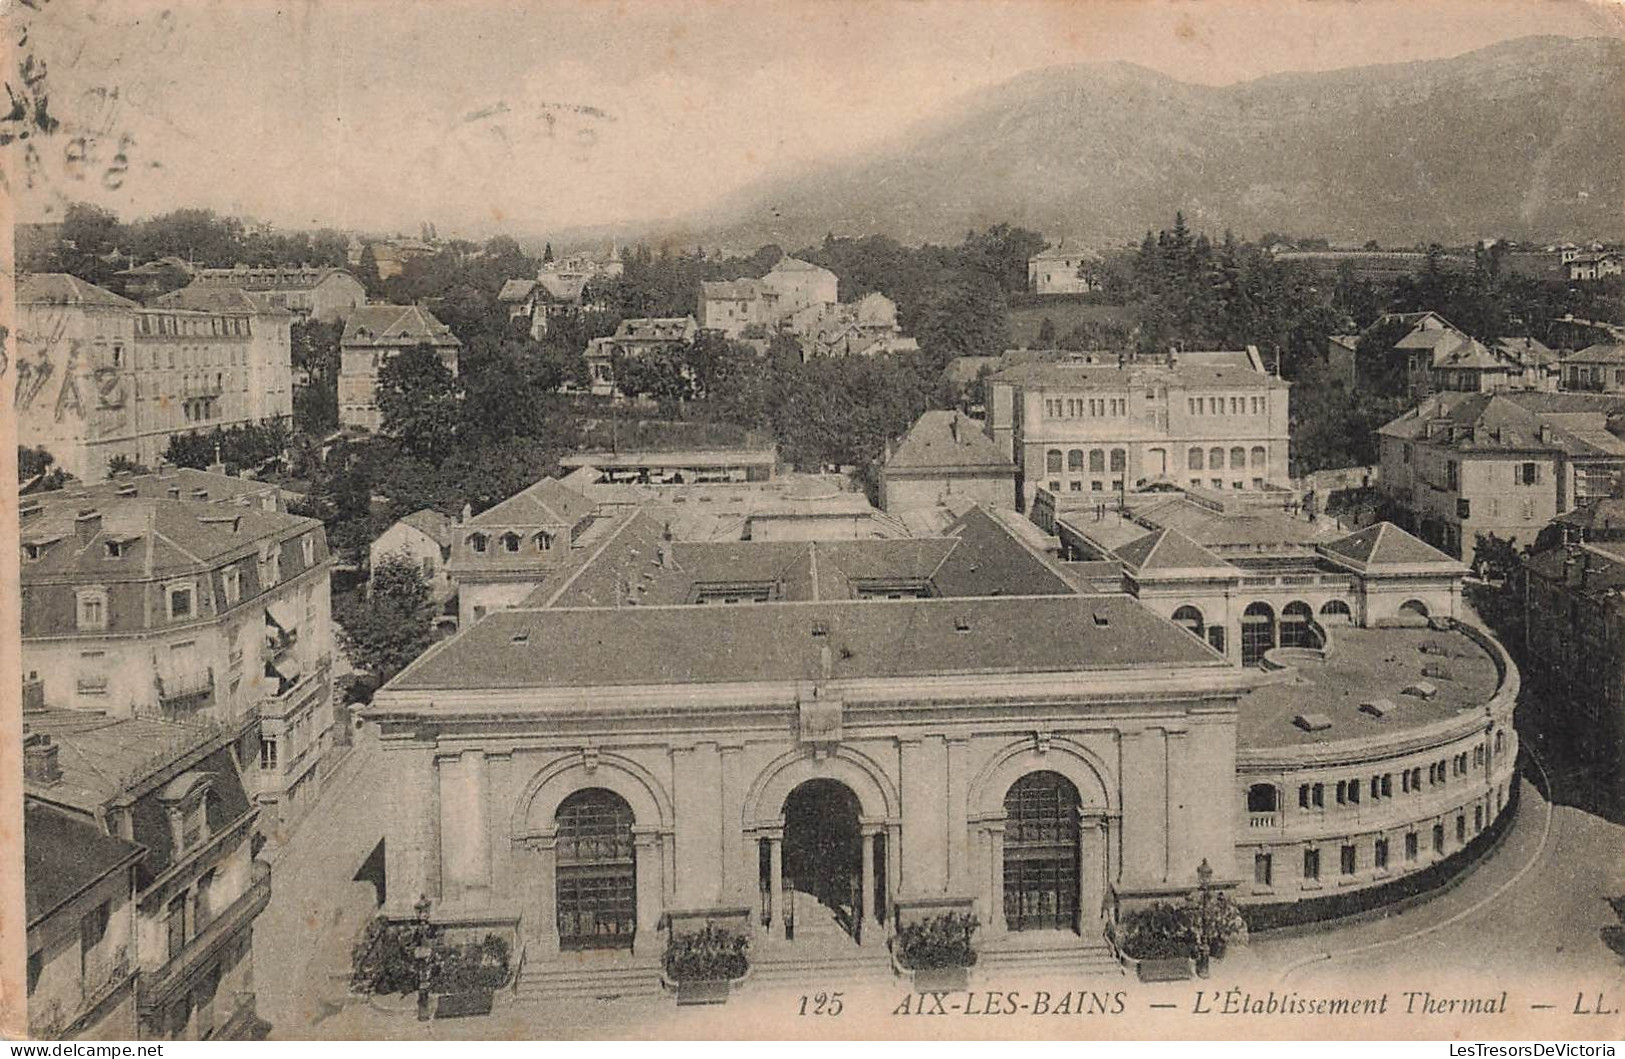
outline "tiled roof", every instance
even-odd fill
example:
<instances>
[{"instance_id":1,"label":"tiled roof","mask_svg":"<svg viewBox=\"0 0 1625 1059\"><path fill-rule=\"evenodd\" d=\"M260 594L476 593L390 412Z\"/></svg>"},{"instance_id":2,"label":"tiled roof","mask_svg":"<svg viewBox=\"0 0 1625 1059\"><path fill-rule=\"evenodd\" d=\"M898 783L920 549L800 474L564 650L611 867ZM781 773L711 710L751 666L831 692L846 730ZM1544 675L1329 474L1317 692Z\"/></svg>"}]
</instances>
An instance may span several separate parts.
<instances>
[{"instance_id":1,"label":"tiled roof","mask_svg":"<svg viewBox=\"0 0 1625 1059\"><path fill-rule=\"evenodd\" d=\"M218 285L253 290L284 290L311 289L334 275L353 277L347 270L333 267L299 267L279 266L257 267L238 266L233 268L205 268L197 271L195 284Z\"/></svg>"},{"instance_id":2,"label":"tiled roof","mask_svg":"<svg viewBox=\"0 0 1625 1059\"><path fill-rule=\"evenodd\" d=\"M23 273L17 280L15 297L18 304L36 304L83 305L139 309L139 304L67 273Z\"/></svg>"},{"instance_id":3,"label":"tiled roof","mask_svg":"<svg viewBox=\"0 0 1625 1059\"><path fill-rule=\"evenodd\" d=\"M418 530L429 536L441 545L450 545L452 532L455 521L448 516L434 509L427 508L408 514L400 519L401 523Z\"/></svg>"},{"instance_id":4,"label":"tiled roof","mask_svg":"<svg viewBox=\"0 0 1625 1059\"><path fill-rule=\"evenodd\" d=\"M823 677L826 660L831 678L908 678L962 674L997 674L1227 666L1221 658L1183 630L1154 615L1126 596L1063 596L739 605L497 611L420 657L381 692L449 689L581 688L766 681L813 681Z\"/></svg>"},{"instance_id":5,"label":"tiled roof","mask_svg":"<svg viewBox=\"0 0 1625 1059\"><path fill-rule=\"evenodd\" d=\"M240 287L194 283L161 296L154 302L158 307L225 313L243 313L286 316L293 315L287 310L256 299Z\"/></svg>"},{"instance_id":6,"label":"tiled roof","mask_svg":"<svg viewBox=\"0 0 1625 1059\"><path fill-rule=\"evenodd\" d=\"M521 526L573 526L593 512L594 504L588 498L552 478L543 478L519 493L497 504L469 520L468 525L494 527Z\"/></svg>"},{"instance_id":7,"label":"tiled roof","mask_svg":"<svg viewBox=\"0 0 1625 1059\"><path fill-rule=\"evenodd\" d=\"M32 498L40 501L80 499L98 500L128 495L158 499L170 498L170 490L177 489L181 500L196 501L199 491L208 494L203 499L212 504L234 503L240 498L280 492L279 487L269 482L187 467L167 466L155 472L140 475L123 474L93 483L74 483L70 488L51 494L37 494Z\"/></svg>"},{"instance_id":8,"label":"tiled roof","mask_svg":"<svg viewBox=\"0 0 1625 1059\"><path fill-rule=\"evenodd\" d=\"M747 278L728 281L702 281L702 297L706 300L754 300L761 296L761 286L758 280Z\"/></svg>"},{"instance_id":9,"label":"tiled roof","mask_svg":"<svg viewBox=\"0 0 1625 1059\"><path fill-rule=\"evenodd\" d=\"M206 568L264 541L282 541L323 526L318 520L258 508L141 497L87 500L70 498L58 499L48 493L35 495L43 510L21 522L21 542L51 542L40 557L22 564L22 582L62 579L76 580L143 579ZM89 509L101 517L95 533L82 543L78 540L78 516ZM110 558L103 544L120 540L125 546L121 555Z\"/></svg>"},{"instance_id":10,"label":"tiled roof","mask_svg":"<svg viewBox=\"0 0 1625 1059\"><path fill-rule=\"evenodd\" d=\"M460 345L458 338L430 312L421 306L365 305L351 310L346 319L341 344L351 346L403 346L426 342L436 345Z\"/></svg>"},{"instance_id":11,"label":"tiled roof","mask_svg":"<svg viewBox=\"0 0 1625 1059\"><path fill-rule=\"evenodd\" d=\"M1088 259L1097 259L1097 255L1092 252L1079 248L1065 248L1060 245L1043 250L1029 259L1033 261L1052 260L1060 260L1081 258Z\"/></svg>"},{"instance_id":12,"label":"tiled roof","mask_svg":"<svg viewBox=\"0 0 1625 1059\"><path fill-rule=\"evenodd\" d=\"M1461 565L1455 559L1388 522L1380 522L1320 546L1320 550L1327 555L1351 560L1366 567L1393 565L1437 564L1452 567Z\"/></svg>"},{"instance_id":13,"label":"tiled roof","mask_svg":"<svg viewBox=\"0 0 1625 1059\"><path fill-rule=\"evenodd\" d=\"M983 431L983 424L956 411L929 410L923 413L885 462L886 472L922 470L979 469L1015 475L1015 466Z\"/></svg>"},{"instance_id":14,"label":"tiled roof","mask_svg":"<svg viewBox=\"0 0 1625 1059\"><path fill-rule=\"evenodd\" d=\"M1156 530L1114 551L1115 556L1137 572L1177 569L1181 570L1196 569L1229 568L1227 563L1177 530L1163 528Z\"/></svg>"},{"instance_id":15,"label":"tiled roof","mask_svg":"<svg viewBox=\"0 0 1625 1059\"><path fill-rule=\"evenodd\" d=\"M1378 430L1382 436L1448 446L1459 451L1559 451L1571 456L1625 456L1625 443L1609 427L1609 421L1625 412L1625 396L1515 390L1484 393L1443 393L1432 396ZM1447 424L1428 438L1429 426L1435 423ZM1542 427L1547 428L1547 441L1539 438Z\"/></svg>"},{"instance_id":16,"label":"tiled roof","mask_svg":"<svg viewBox=\"0 0 1625 1059\"><path fill-rule=\"evenodd\" d=\"M992 376L997 381L1031 387L1124 388L1138 386L1153 381L1176 383L1195 388L1254 389L1287 389L1289 384L1283 380L1227 359L1215 364L1203 356L1194 357L1178 354L1173 367L1154 362L1100 363L1040 363L1003 368Z\"/></svg>"},{"instance_id":17,"label":"tiled roof","mask_svg":"<svg viewBox=\"0 0 1625 1059\"><path fill-rule=\"evenodd\" d=\"M770 272L820 272L833 276L834 274L827 269L803 260L787 256L780 259L774 266Z\"/></svg>"},{"instance_id":18,"label":"tiled roof","mask_svg":"<svg viewBox=\"0 0 1625 1059\"><path fill-rule=\"evenodd\" d=\"M538 284L535 279L510 279L505 281L498 295L498 300L502 302L518 302L527 299Z\"/></svg>"},{"instance_id":19,"label":"tiled roof","mask_svg":"<svg viewBox=\"0 0 1625 1059\"><path fill-rule=\"evenodd\" d=\"M143 846L106 834L88 818L29 800L25 803L23 876L25 885L27 925L31 927L101 879L140 858L145 853Z\"/></svg>"},{"instance_id":20,"label":"tiled roof","mask_svg":"<svg viewBox=\"0 0 1625 1059\"><path fill-rule=\"evenodd\" d=\"M589 277L580 275L561 275L543 272L539 274L536 280L537 286L555 301L573 303L581 301L583 292L588 282Z\"/></svg>"},{"instance_id":21,"label":"tiled roof","mask_svg":"<svg viewBox=\"0 0 1625 1059\"><path fill-rule=\"evenodd\" d=\"M613 338L618 341L635 340L662 341L685 341L693 337L698 325L692 316L677 318L635 318L622 320Z\"/></svg>"},{"instance_id":22,"label":"tiled roof","mask_svg":"<svg viewBox=\"0 0 1625 1059\"><path fill-rule=\"evenodd\" d=\"M1625 364L1625 344L1613 343L1598 343L1562 357L1562 363L1598 364L1613 365Z\"/></svg>"},{"instance_id":23,"label":"tiled roof","mask_svg":"<svg viewBox=\"0 0 1625 1059\"><path fill-rule=\"evenodd\" d=\"M850 600L866 582L898 582L927 586L936 595L946 597L1065 594L1072 590L1062 577L1018 541L985 511L973 506L935 537L820 541L666 541L667 510L643 509L565 583L558 581L531 596L526 604L565 607L616 607L634 601L638 605L690 604L705 585L768 585L775 601Z\"/></svg>"}]
</instances>

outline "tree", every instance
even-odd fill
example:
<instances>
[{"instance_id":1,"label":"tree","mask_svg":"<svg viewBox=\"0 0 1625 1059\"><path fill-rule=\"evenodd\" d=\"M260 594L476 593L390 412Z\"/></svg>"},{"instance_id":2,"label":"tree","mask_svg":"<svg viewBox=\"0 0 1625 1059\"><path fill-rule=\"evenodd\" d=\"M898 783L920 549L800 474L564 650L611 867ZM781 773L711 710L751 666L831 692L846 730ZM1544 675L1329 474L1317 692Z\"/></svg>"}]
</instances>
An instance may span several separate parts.
<instances>
[{"instance_id":1,"label":"tree","mask_svg":"<svg viewBox=\"0 0 1625 1059\"><path fill-rule=\"evenodd\" d=\"M379 369L376 390L382 432L398 440L403 450L416 457L437 464L453 446L459 417L459 395L457 381L434 347L426 343L421 343L391 355Z\"/></svg>"},{"instance_id":2,"label":"tree","mask_svg":"<svg viewBox=\"0 0 1625 1059\"><path fill-rule=\"evenodd\" d=\"M108 471L110 475L125 473L136 475L143 475L151 473L151 469L144 465L137 462L124 453L120 453L111 457L108 462Z\"/></svg>"},{"instance_id":3,"label":"tree","mask_svg":"<svg viewBox=\"0 0 1625 1059\"><path fill-rule=\"evenodd\" d=\"M355 272L356 277L364 286L368 301L383 300L386 294L383 281L381 277L372 243L368 242L363 248Z\"/></svg>"},{"instance_id":4,"label":"tree","mask_svg":"<svg viewBox=\"0 0 1625 1059\"><path fill-rule=\"evenodd\" d=\"M1473 568L1476 575L1492 582L1503 583L1514 576L1521 567L1521 560L1514 541L1509 538L1503 538L1491 533L1480 533L1475 535Z\"/></svg>"},{"instance_id":5,"label":"tree","mask_svg":"<svg viewBox=\"0 0 1625 1059\"><path fill-rule=\"evenodd\" d=\"M28 447L18 446L18 470L19 484L26 484L34 480L33 491L49 491L61 489L71 477L63 469L53 466L55 462L54 456L43 447Z\"/></svg>"},{"instance_id":6,"label":"tree","mask_svg":"<svg viewBox=\"0 0 1625 1059\"><path fill-rule=\"evenodd\" d=\"M1046 315L1042 320L1037 335L1037 341L1039 348L1047 349L1054 348L1056 340L1056 330L1053 320Z\"/></svg>"},{"instance_id":7,"label":"tree","mask_svg":"<svg viewBox=\"0 0 1625 1059\"><path fill-rule=\"evenodd\" d=\"M365 597L344 597L336 609L340 640L351 662L358 668L375 676L381 684L396 675L432 644L435 609L429 587L415 563L404 556L384 556L372 569Z\"/></svg>"}]
</instances>

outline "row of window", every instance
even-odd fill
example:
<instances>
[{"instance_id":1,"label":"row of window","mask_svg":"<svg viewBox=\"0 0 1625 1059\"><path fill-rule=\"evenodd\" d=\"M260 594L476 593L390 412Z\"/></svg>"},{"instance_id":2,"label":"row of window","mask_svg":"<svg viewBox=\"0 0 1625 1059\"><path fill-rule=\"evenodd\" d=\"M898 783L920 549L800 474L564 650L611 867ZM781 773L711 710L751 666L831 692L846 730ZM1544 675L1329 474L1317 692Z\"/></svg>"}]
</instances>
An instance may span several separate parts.
<instances>
[{"instance_id":1,"label":"row of window","mask_svg":"<svg viewBox=\"0 0 1625 1059\"><path fill-rule=\"evenodd\" d=\"M1245 469L1250 464L1254 469L1264 468L1269 460L1266 446L1253 446L1250 451L1240 446L1235 446L1228 449L1229 468L1233 470ZM1213 447L1206 452L1207 468L1214 471L1224 469L1225 465L1226 450L1221 447ZM1187 454L1187 466L1189 470L1195 471L1204 469L1204 450L1199 447L1191 447Z\"/></svg>"},{"instance_id":2,"label":"row of window","mask_svg":"<svg viewBox=\"0 0 1625 1059\"><path fill-rule=\"evenodd\" d=\"M245 350L239 346L223 348L212 346L168 346L161 349L150 348L145 367L151 370L200 367L239 366L246 364L247 358ZM124 348L120 345L113 345L111 353L111 365L116 368L125 368ZM143 367L139 352L132 359L129 366L139 372Z\"/></svg>"},{"instance_id":3,"label":"row of window","mask_svg":"<svg viewBox=\"0 0 1625 1059\"><path fill-rule=\"evenodd\" d=\"M248 336L252 334L249 317L242 317L214 315L194 316L180 316L144 311L136 316L136 334L141 335L166 336Z\"/></svg>"},{"instance_id":4,"label":"row of window","mask_svg":"<svg viewBox=\"0 0 1625 1059\"><path fill-rule=\"evenodd\" d=\"M494 542L501 551L511 554L519 554L527 538L514 531L509 531L496 537ZM535 552L546 553L552 549L554 542L554 535L545 531L538 531L529 535L529 540ZM467 544L475 553L484 554L491 550L493 539L491 535L477 532L467 537Z\"/></svg>"},{"instance_id":5,"label":"row of window","mask_svg":"<svg viewBox=\"0 0 1625 1059\"><path fill-rule=\"evenodd\" d=\"M1106 473L1109 464L1112 473L1122 473L1126 471L1127 457L1126 449L1115 448L1109 451L1102 449L1092 449L1087 452L1087 469L1094 473ZM1085 470L1086 455L1083 449L1071 449L1065 453L1065 469L1072 472L1081 472ZM1051 449L1046 454L1046 469L1048 473L1058 474L1063 472L1063 450Z\"/></svg>"},{"instance_id":6,"label":"row of window","mask_svg":"<svg viewBox=\"0 0 1625 1059\"><path fill-rule=\"evenodd\" d=\"M1393 773L1371 775L1368 782L1362 778L1337 780L1333 789L1336 805L1359 805L1362 801L1362 789L1366 790L1368 800L1373 802L1393 796ZM1446 784L1450 777L1465 777L1471 770L1485 768L1488 758L1484 744L1478 744L1471 753L1463 751L1447 761L1443 759L1428 765L1426 786L1431 788ZM1327 782L1301 783L1298 790L1298 806L1304 810L1319 810L1326 806ZM1256 784L1248 789L1248 806L1250 812L1273 812L1275 803L1275 787L1270 784ZM1421 767L1400 771L1401 793L1420 793L1424 788ZM1498 756L1505 754L1505 732L1496 731L1493 742L1494 754Z\"/></svg>"},{"instance_id":7,"label":"row of window","mask_svg":"<svg viewBox=\"0 0 1625 1059\"><path fill-rule=\"evenodd\" d=\"M106 588L98 587L78 589L76 625L80 630L98 630L107 628L108 606ZM166 618L170 621L188 620L198 615L197 588L195 581L174 582L165 586ZM262 549L257 562L261 589L271 588L281 580L280 548L273 545ZM242 597L241 564L232 564L222 570L222 579L226 606L236 605ZM315 538L308 534L300 539L301 554L307 569L315 564ZM116 558L123 553L114 549L127 546L128 542L108 541L106 547L109 558Z\"/></svg>"},{"instance_id":8,"label":"row of window","mask_svg":"<svg viewBox=\"0 0 1625 1059\"><path fill-rule=\"evenodd\" d=\"M1360 847L1353 842L1340 845L1338 869L1341 876L1352 877L1361 871ZM1322 878L1321 849L1312 847L1303 850L1301 879L1306 882L1316 882ZM1273 854L1260 851L1254 856L1254 883L1260 886L1273 886ZM1379 837L1372 841L1369 865L1374 870L1385 870L1390 866L1391 851L1389 837ZM1403 856L1407 863L1417 861L1420 853L1420 834L1410 830L1403 838ZM1443 822L1432 825L1430 838L1432 853L1442 856L1446 850L1446 826ZM1466 813L1462 811L1455 816L1454 837L1457 846L1465 845L1469 837ZM1475 836L1485 828L1484 805L1474 806L1472 832ZM1500 811L1503 795L1498 791L1496 812Z\"/></svg>"},{"instance_id":9,"label":"row of window","mask_svg":"<svg viewBox=\"0 0 1625 1059\"><path fill-rule=\"evenodd\" d=\"M1258 416L1268 414L1268 400L1267 396L1235 396L1187 397L1188 412L1193 416L1204 415L1243 415Z\"/></svg>"},{"instance_id":10,"label":"row of window","mask_svg":"<svg viewBox=\"0 0 1625 1059\"><path fill-rule=\"evenodd\" d=\"M1045 418L1080 418L1086 415L1090 417L1122 417L1128 414L1127 397L1114 397L1080 398L1045 398Z\"/></svg>"}]
</instances>

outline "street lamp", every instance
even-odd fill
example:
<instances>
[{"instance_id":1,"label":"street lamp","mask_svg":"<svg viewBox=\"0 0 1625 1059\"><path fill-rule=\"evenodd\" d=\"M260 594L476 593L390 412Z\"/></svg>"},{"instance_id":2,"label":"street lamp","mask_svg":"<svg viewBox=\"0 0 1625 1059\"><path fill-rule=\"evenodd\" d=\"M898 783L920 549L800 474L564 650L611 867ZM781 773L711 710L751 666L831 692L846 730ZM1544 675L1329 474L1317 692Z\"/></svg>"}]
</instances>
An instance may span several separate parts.
<instances>
[{"instance_id":1,"label":"street lamp","mask_svg":"<svg viewBox=\"0 0 1625 1059\"><path fill-rule=\"evenodd\" d=\"M426 895L421 895L414 907L416 913L414 957L417 965L418 976L417 1021L428 1021L430 1017L430 961L432 954L429 935L431 902Z\"/></svg>"},{"instance_id":2,"label":"street lamp","mask_svg":"<svg viewBox=\"0 0 1625 1059\"><path fill-rule=\"evenodd\" d=\"M1204 857L1196 871L1198 879L1200 899L1196 947L1196 971L1199 976L1205 978L1209 976L1212 938L1210 930L1209 909L1213 871Z\"/></svg>"}]
</instances>

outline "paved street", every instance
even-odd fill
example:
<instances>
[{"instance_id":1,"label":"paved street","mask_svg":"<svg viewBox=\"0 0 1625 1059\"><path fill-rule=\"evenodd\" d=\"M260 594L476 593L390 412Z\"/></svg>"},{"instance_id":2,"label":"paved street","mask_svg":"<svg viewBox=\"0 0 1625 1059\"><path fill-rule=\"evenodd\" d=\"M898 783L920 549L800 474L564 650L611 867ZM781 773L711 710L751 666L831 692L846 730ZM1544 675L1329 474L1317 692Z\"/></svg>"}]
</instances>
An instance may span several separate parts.
<instances>
[{"instance_id":1,"label":"paved street","mask_svg":"<svg viewBox=\"0 0 1625 1059\"><path fill-rule=\"evenodd\" d=\"M1408 910L1329 930L1256 938L1247 950L1217 965L1208 989L1243 982L1252 989L1347 992L1368 983L1391 992L1408 989L1465 992L1499 991L1510 983L1529 983L1524 1003L1552 1003L1558 1013L1572 1010L1578 990L1611 990L1617 997L1625 983L1621 960L1602 941L1602 929L1617 922L1606 900L1625 894L1625 859L1602 851L1625 849L1625 828L1565 805L1551 806L1533 784L1526 783L1519 815L1499 849L1449 891ZM722 1009L676 1009L670 1001L587 1001L533 1009L515 1008L502 996L492 1016L423 1025L407 1010L385 1011L346 998L350 943L373 910L372 888L350 880L380 837L386 805L371 793L380 790L380 753L365 733L313 815L275 856L273 899L254 929L260 1011L278 1038L437 1038L532 1036L686 1036L746 1033L751 1017L786 1014L798 1003L800 990L772 993L749 987ZM808 1025L809 1034L851 1034L886 1018L907 990L901 984L850 1005L846 1019ZM1125 979L1096 985L1150 997L1159 990ZM1183 1005L1189 1003L1190 983L1159 988ZM1063 1022L1036 1032L1079 1033L1078 1023ZM841 987L837 983L808 983L807 991ZM1117 1033L1102 1023L1099 1034Z\"/></svg>"}]
</instances>

